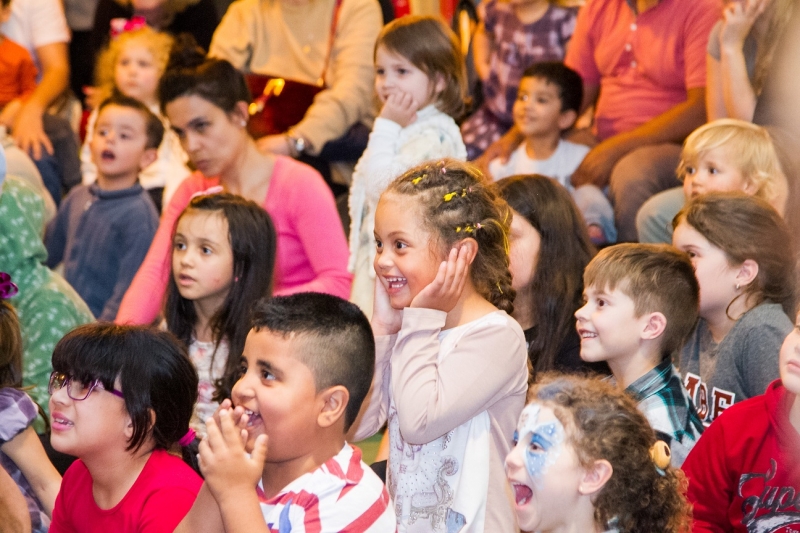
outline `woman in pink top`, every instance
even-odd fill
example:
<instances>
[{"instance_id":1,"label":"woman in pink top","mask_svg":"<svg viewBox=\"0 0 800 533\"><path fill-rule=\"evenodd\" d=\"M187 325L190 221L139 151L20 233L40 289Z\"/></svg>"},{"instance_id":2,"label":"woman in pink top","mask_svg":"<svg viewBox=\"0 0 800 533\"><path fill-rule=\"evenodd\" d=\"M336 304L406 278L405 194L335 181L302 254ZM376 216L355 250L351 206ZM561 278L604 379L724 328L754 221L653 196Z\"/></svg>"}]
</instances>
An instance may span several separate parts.
<instances>
[{"instance_id":1,"label":"woman in pink top","mask_svg":"<svg viewBox=\"0 0 800 533\"><path fill-rule=\"evenodd\" d=\"M350 295L351 277L347 270L348 247L332 194L320 175L310 167L286 157L269 155L259 151L246 129L250 96L242 75L225 60L204 60L190 56L191 67L170 69L162 78L160 88L161 105L197 171L184 180L163 212L159 228L149 251L122 302L116 319L117 323L150 323L158 316L169 275L171 239L175 221L195 193L219 186L225 190L259 203L271 215L278 236L276 261L273 285L275 296L307 291L322 292L346 298Z\"/></svg>"}]
</instances>

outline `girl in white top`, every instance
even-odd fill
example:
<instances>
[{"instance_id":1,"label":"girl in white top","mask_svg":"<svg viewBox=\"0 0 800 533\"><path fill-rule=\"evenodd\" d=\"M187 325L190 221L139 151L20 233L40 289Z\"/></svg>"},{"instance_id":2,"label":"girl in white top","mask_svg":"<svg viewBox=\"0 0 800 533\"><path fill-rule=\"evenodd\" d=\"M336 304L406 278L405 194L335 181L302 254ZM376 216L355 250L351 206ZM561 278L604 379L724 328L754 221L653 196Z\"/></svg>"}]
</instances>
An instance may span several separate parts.
<instances>
[{"instance_id":1,"label":"girl in white top","mask_svg":"<svg viewBox=\"0 0 800 533\"><path fill-rule=\"evenodd\" d=\"M250 310L256 300L270 295L275 256L276 235L271 219L264 209L253 202L232 194L223 193L195 196L177 220L173 235L172 270L168 286L164 312L167 328L188 346L189 355L199 374L198 395L190 426L201 438L206 435L205 420L213 415L222 399L229 398L232 387L239 376L240 360L246 336L250 329Z\"/></svg>"},{"instance_id":2,"label":"girl in white top","mask_svg":"<svg viewBox=\"0 0 800 533\"><path fill-rule=\"evenodd\" d=\"M395 505L399 532L478 532L517 531L503 470L503 458L510 451L515 422L524 404L528 377L526 347L522 329L509 315L514 297L509 270L507 234L511 216L508 208L484 182L478 169L450 159L418 166L394 181L379 199L375 219L376 260L375 303L372 324L376 339L376 370L371 397L355 439L373 434L388 419L390 451L387 484Z\"/></svg>"},{"instance_id":3,"label":"girl in white top","mask_svg":"<svg viewBox=\"0 0 800 533\"><path fill-rule=\"evenodd\" d=\"M165 117L161 115L158 104L158 83L166 68L174 40L168 34L156 31L147 26L120 34L114 38L99 58L96 66L98 87L97 95L93 97L98 103L116 91L141 101L155 114L161 118L165 128L163 139L159 147L156 160L139 173L139 182L146 190L163 190L162 204L156 202L160 212L161 205L166 205L178 186L191 172L187 165L188 157ZM88 119L85 139L81 151L81 170L83 183L89 185L97 179L97 170L92 160L89 147L94 131L94 126L98 113L95 108Z\"/></svg>"},{"instance_id":4,"label":"girl in white top","mask_svg":"<svg viewBox=\"0 0 800 533\"><path fill-rule=\"evenodd\" d=\"M355 168L349 199L351 226L349 241L350 249L349 269L354 275L351 301L360 306L368 317L371 313L375 272L371 266L375 255L373 232L375 207L381 194L392 180L412 167L426 161L448 157L466 160L466 150L459 129L454 120L463 112L466 82L464 63L455 34L436 18L428 16L406 16L389 23L380 34L375 45L375 90L383 105L380 115L376 118L367 147Z\"/></svg>"}]
</instances>

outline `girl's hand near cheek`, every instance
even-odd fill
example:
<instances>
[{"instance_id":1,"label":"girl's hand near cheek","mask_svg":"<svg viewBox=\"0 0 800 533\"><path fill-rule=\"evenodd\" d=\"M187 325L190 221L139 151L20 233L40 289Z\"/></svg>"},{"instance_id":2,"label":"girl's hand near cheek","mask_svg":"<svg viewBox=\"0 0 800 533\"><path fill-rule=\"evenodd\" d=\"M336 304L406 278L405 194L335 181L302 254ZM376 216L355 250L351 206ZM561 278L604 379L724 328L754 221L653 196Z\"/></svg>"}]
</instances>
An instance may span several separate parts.
<instances>
[{"instance_id":1,"label":"girl's hand near cheek","mask_svg":"<svg viewBox=\"0 0 800 533\"><path fill-rule=\"evenodd\" d=\"M214 497L222 508L226 498L233 502L244 496L250 496L262 475L263 467L267 454L267 435L261 435L256 439L254 449L249 456L245 450L243 441L247 436L246 430L239 430L230 411L222 410L215 416L219 418L219 425L213 417L207 420L207 437L199 444L199 461L201 470Z\"/></svg>"},{"instance_id":2,"label":"girl's hand near cheek","mask_svg":"<svg viewBox=\"0 0 800 533\"><path fill-rule=\"evenodd\" d=\"M466 246L451 249L447 260L442 262L434 280L417 294L412 301L410 307L434 309L449 313L457 304L462 294L469 272L468 250Z\"/></svg>"},{"instance_id":3,"label":"girl's hand near cheek","mask_svg":"<svg viewBox=\"0 0 800 533\"><path fill-rule=\"evenodd\" d=\"M419 104L415 102L412 96L404 92L395 92L388 96L379 116L397 123L402 127L405 127L412 123L416 120L416 114Z\"/></svg>"},{"instance_id":4,"label":"girl's hand near cheek","mask_svg":"<svg viewBox=\"0 0 800 533\"><path fill-rule=\"evenodd\" d=\"M381 280L377 275L375 281L375 288L373 309L373 313L371 321L372 329L375 336L396 334L400 330L402 323L402 311L392 308L388 293Z\"/></svg>"}]
</instances>

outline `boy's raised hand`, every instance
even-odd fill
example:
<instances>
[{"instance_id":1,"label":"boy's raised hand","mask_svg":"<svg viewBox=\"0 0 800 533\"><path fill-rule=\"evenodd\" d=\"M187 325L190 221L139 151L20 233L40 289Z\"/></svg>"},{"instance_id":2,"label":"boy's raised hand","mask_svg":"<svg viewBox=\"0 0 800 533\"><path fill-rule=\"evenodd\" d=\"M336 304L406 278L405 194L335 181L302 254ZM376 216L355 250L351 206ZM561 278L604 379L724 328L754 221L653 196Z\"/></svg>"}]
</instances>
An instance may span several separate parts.
<instances>
[{"instance_id":1,"label":"boy's raised hand","mask_svg":"<svg viewBox=\"0 0 800 533\"><path fill-rule=\"evenodd\" d=\"M403 92L393 92L388 96L380 113L380 117L393 121L404 128L416 120L416 113L419 105L410 94Z\"/></svg>"},{"instance_id":2,"label":"boy's raised hand","mask_svg":"<svg viewBox=\"0 0 800 533\"><path fill-rule=\"evenodd\" d=\"M376 276L372 319L371 320L371 325L375 336L396 334L400 330L402 323L402 310L393 309L388 293L379 276Z\"/></svg>"},{"instance_id":3,"label":"boy's raised hand","mask_svg":"<svg viewBox=\"0 0 800 533\"><path fill-rule=\"evenodd\" d=\"M447 259L441 263L436 276L432 282L424 288L413 298L410 307L434 309L449 313L459 301L469 274L469 265L471 261L469 248L462 245L451 249Z\"/></svg>"},{"instance_id":4,"label":"boy's raised hand","mask_svg":"<svg viewBox=\"0 0 800 533\"><path fill-rule=\"evenodd\" d=\"M226 500L234 502L243 497L252 497L255 488L261 478L267 454L267 435L261 435L256 439L252 453L248 455L245 449L245 443L247 439L247 430L238 428L231 411L222 409L206 421L207 437L199 444L199 464L207 484L217 502L222 508Z\"/></svg>"}]
</instances>

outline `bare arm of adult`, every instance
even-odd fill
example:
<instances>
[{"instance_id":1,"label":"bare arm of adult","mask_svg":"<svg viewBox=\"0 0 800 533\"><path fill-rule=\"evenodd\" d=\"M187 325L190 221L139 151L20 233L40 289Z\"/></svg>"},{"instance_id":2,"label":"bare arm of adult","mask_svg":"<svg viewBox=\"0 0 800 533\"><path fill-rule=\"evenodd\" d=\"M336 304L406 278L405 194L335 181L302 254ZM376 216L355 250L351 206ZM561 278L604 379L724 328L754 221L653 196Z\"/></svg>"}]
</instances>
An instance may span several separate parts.
<instances>
[{"instance_id":1,"label":"bare arm of adult","mask_svg":"<svg viewBox=\"0 0 800 533\"><path fill-rule=\"evenodd\" d=\"M61 483L61 477L50 461L37 435L32 427L28 427L0 448L18 467L30 484L48 516L52 516L52 512Z\"/></svg>"},{"instance_id":2,"label":"bare arm of adult","mask_svg":"<svg viewBox=\"0 0 800 533\"><path fill-rule=\"evenodd\" d=\"M709 71L709 81L715 81L720 87L725 113L722 117L709 113L709 120L728 117L748 121L752 121L756 103L756 95L749 79L743 50L746 38L758 17L763 13L770 0L745 0L744 3L730 2L723 11L723 19L720 35L720 58L718 70L713 73ZM713 91L709 89L709 94L719 94L719 88ZM716 74L720 78L711 80Z\"/></svg>"},{"instance_id":3,"label":"bare arm of adult","mask_svg":"<svg viewBox=\"0 0 800 533\"><path fill-rule=\"evenodd\" d=\"M608 185L611 173L617 162L624 156L636 148L648 145L670 142L680 143L692 131L706 121L705 106L705 87L687 89L687 100L652 119L631 131L618 134L603 141L592 149L572 176L572 183L575 187L587 184L592 184L602 187Z\"/></svg>"},{"instance_id":4,"label":"bare arm of adult","mask_svg":"<svg viewBox=\"0 0 800 533\"><path fill-rule=\"evenodd\" d=\"M491 43L484 24L485 16L485 3L478 4L479 23L475 33L472 39L472 43L473 59L476 72L478 76L482 81L486 81L490 72L490 65L489 61L491 48Z\"/></svg>"},{"instance_id":5,"label":"bare arm of adult","mask_svg":"<svg viewBox=\"0 0 800 533\"><path fill-rule=\"evenodd\" d=\"M523 141L524 137L515 125L499 139L490 145L479 158L472 162L479 167L485 175L489 176L489 163L499 157L502 163L506 163L513 152Z\"/></svg>"},{"instance_id":6,"label":"bare arm of adult","mask_svg":"<svg viewBox=\"0 0 800 533\"><path fill-rule=\"evenodd\" d=\"M26 502L19 488L7 472L0 466L0 533L31 533L31 527L30 517Z\"/></svg>"},{"instance_id":7,"label":"bare arm of adult","mask_svg":"<svg viewBox=\"0 0 800 533\"><path fill-rule=\"evenodd\" d=\"M34 91L17 115L12 132L14 138L18 146L26 152L32 154L35 160L42 156L42 148L52 155L53 151L52 144L44 131L42 118L48 106L66 89L69 79L69 63L66 43L50 43L36 48L35 51L42 69L42 78Z\"/></svg>"}]
</instances>

